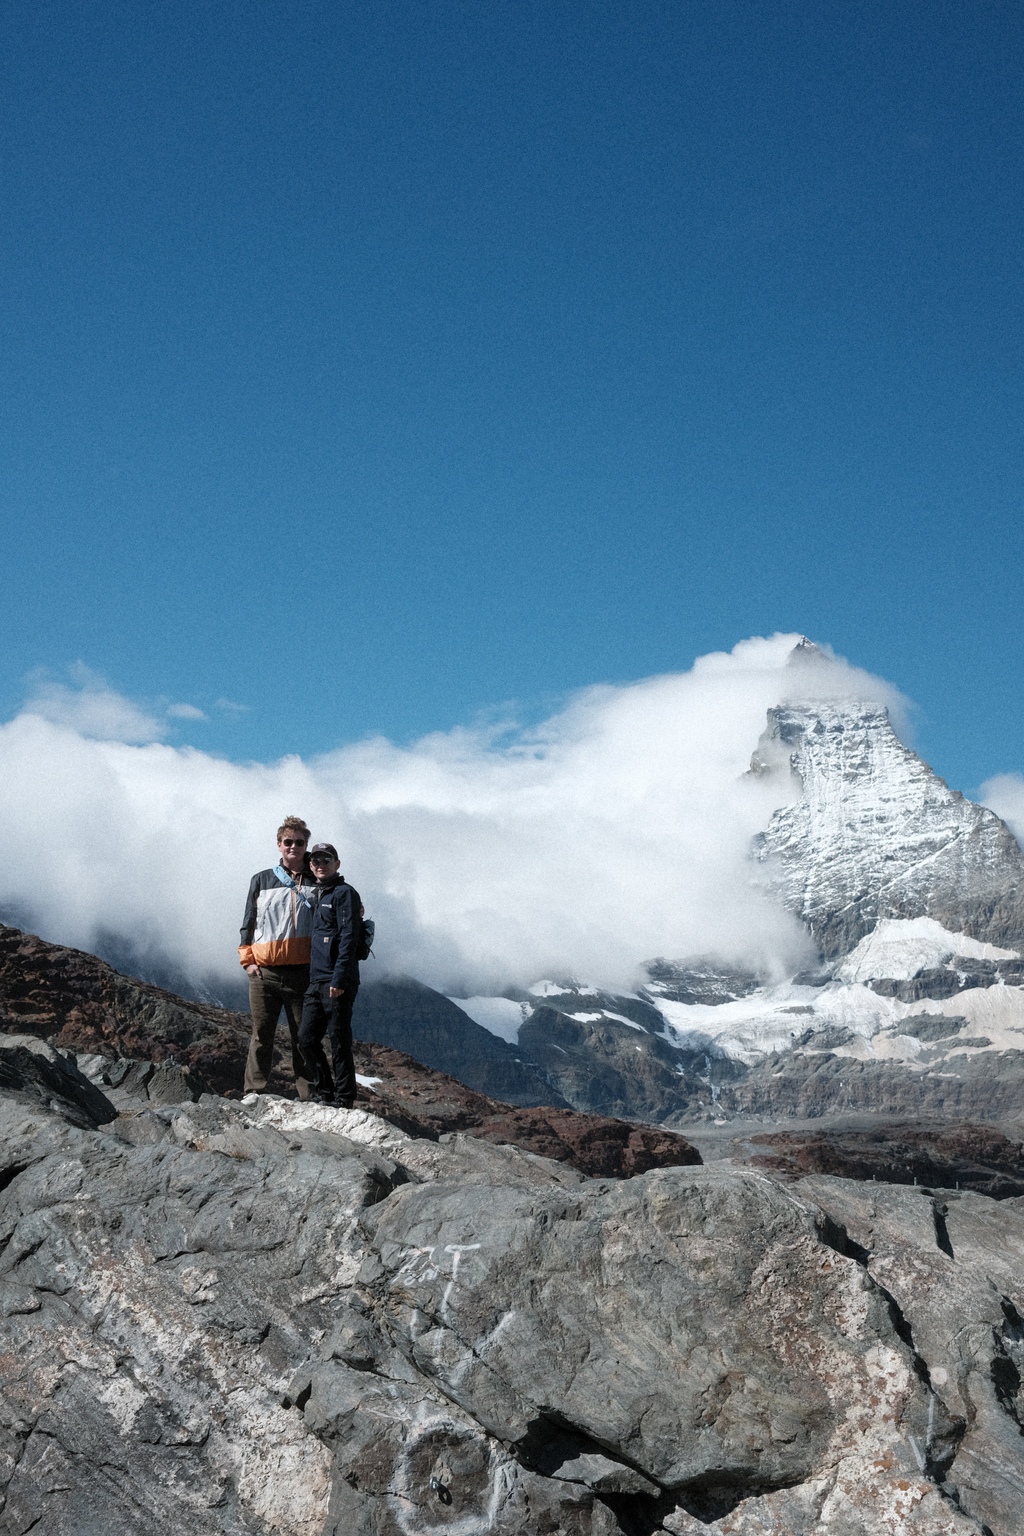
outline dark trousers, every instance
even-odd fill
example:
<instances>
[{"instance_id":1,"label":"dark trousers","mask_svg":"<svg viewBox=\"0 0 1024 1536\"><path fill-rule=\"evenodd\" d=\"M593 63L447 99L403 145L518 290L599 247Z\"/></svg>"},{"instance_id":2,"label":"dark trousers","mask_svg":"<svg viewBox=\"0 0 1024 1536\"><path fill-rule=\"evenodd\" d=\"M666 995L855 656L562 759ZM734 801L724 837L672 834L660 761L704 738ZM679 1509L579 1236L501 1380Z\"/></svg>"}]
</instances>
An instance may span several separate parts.
<instances>
[{"instance_id":1,"label":"dark trousers","mask_svg":"<svg viewBox=\"0 0 1024 1536\"><path fill-rule=\"evenodd\" d=\"M274 1040L280 1013L284 1008L291 1040L291 1064L299 1099L308 1099L311 1089L308 1070L298 1044L303 998L309 981L308 966L269 967L261 966L261 977L249 977L250 1010L252 1018L252 1029L244 1080L244 1092L265 1092L273 1068Z\"/></svg>"},{"instance_id":2,"label":"dark trousers","mask_svg":"<svg viewBox=\"0 0 1024 1536\"><path fill-rule=\"evenodd\" d=\"M351 1017L358 985L347 986L340 997L330 998L330 980L310 984L304 996L299 1044L311 1074L313 1091L330 1099L337 1105L351 1108L356 1096L356 1083L352 1047ZM333 1060L333 1080L322 1045L326 1033L330 1041Z\"/></svg>"}]
</instances>

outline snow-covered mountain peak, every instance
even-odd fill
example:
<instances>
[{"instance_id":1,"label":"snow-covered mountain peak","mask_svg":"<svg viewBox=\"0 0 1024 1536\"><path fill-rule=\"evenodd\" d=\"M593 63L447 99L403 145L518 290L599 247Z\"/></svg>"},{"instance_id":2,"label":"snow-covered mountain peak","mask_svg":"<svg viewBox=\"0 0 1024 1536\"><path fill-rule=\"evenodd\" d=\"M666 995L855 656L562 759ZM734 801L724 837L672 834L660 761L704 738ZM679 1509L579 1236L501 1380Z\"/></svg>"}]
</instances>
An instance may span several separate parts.
<instances>
[{"instance_id":1,"label":"snow-covered mountain peak","mask_svg":"<svg viewBox=\"0 0 1024 1536\"><path fill-rule=\"evenodd\" d=\"M829 659L823 650L806 636L802 636L789 654L786 661L787 666L799 665L808 661L825 661Z\"/></svg>"},{"instance_id":2,"label":"snow-covered mountain peak","mask_svg":"<svg viewBox=\"0 0 1024 1536\"><path fill-rule=\"evenodd\" d=\"M897 737L884 706L870 701L821 701L786 703L768 711L768 723L752 759L751 772L778 783L780 804L754 850L770 889L807 923L825 955L847 954L882 918L933 917L948 929L993 943L1024 941L1024 856L1006 826L995 815L953 791Z\"/></svg>"}]
</instances>

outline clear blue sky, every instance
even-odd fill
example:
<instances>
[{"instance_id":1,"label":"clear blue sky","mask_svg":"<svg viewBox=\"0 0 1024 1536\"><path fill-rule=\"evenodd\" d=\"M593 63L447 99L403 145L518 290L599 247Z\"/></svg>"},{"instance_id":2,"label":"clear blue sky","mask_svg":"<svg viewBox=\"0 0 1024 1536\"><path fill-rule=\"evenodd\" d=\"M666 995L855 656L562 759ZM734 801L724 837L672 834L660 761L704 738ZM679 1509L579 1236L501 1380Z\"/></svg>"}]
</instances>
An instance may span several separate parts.
<instances>
[{"instance_id":1,"label":"clear blue sky","mask_svg":"<svg viewBox=\"0 0 1024 1536\"><path fill-rule=\"evenodd\" d=\"M59 679L79 659L135 700L191 703L207 720L179 720L170 739L240 759L311 753L378 731L401 742L513 699L535 715L576 686L673 670L752 634L802 630L897 684L921 706L918 748L958 788L1024 765L1021 689L1024 12L1019 3L775 0L518 0L175 4L10 0L0 26L3 459L2 718L15 713L35 668Z\"/></svg>"}]
</instances>

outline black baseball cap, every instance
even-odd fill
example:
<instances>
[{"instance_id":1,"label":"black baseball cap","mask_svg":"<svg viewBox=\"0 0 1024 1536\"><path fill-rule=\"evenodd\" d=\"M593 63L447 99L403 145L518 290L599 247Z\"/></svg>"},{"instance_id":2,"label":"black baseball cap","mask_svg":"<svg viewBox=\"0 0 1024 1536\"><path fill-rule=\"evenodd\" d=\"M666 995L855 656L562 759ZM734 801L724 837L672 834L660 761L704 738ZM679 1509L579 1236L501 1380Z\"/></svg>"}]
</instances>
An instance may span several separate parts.
<instances>
[{"instance_id":1,"label":"black baseball cap","mask_svg":"<svg viewBox=\"0 0 1024 1536\"><path fill-rule=\"evenodd\" d=\"M334 846L326 842L320 842L313 845L309 850L309 856L312 860L313 855L318 854L327 854L333 859L337 860L339 856Z\"/></svg>"}]
</instances>

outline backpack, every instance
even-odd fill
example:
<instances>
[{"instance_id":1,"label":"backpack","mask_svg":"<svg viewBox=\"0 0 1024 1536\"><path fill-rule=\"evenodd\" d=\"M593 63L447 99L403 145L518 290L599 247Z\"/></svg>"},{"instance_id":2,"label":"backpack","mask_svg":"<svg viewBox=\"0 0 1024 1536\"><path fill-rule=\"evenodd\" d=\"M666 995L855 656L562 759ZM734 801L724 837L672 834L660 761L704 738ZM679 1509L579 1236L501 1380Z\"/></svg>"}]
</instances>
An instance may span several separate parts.
<instances>
[{"instance_id":1,"label":"backpack","mask_svg":"<svg viewBox=\"0 0 1024 1536\"><path fill-rule=\"evenodd\" d=\"M364 961L372 956L373 952L371 947L375 936L375 921L361 916L361 934L356 953L357 961Z\"/></svg>"}]
</instances>

